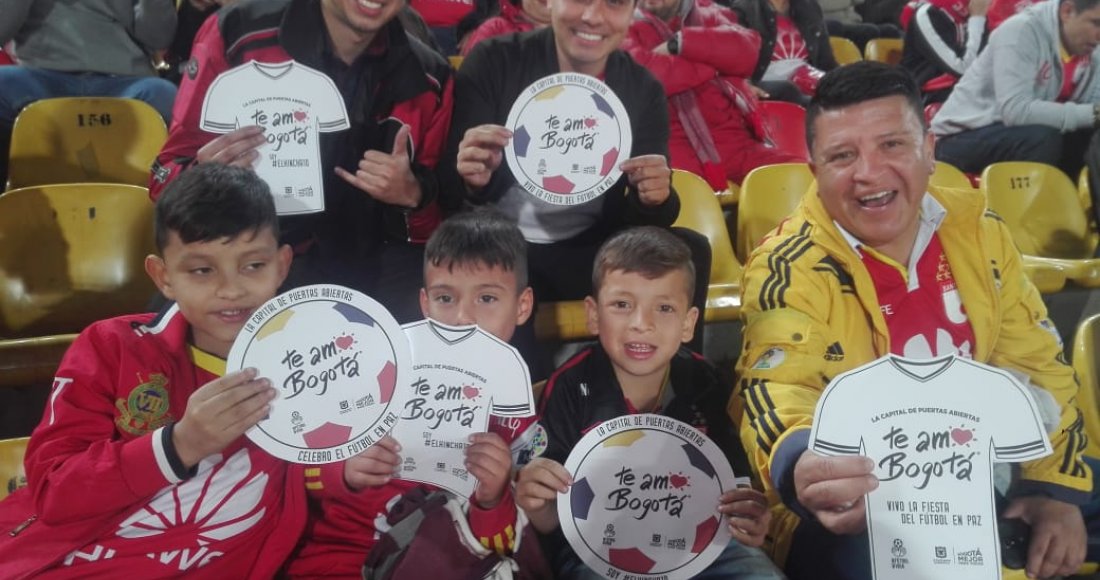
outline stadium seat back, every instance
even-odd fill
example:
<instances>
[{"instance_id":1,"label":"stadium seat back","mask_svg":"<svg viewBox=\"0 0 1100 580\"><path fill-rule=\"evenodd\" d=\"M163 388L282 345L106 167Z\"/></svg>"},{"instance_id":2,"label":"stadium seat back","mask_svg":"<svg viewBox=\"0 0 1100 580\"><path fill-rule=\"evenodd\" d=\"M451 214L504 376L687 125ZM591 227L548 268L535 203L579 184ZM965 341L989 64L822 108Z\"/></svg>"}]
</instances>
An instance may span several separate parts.
<instances>
[{"instance_id":1,"label":"stadium seat back","mask_svg":"<svg viewBox=\"0 0 1100 580\"><path fill-rule=\"evenodd\" d=\"M144 187L116 184L62 184L19 189L0 195L0 338L14 338L78 332L89 323L102 318L141 311L153 295L155 288L143 271L144 257L155 250L153 238L153 206Z\"/></svg>"},{"instance_id":2,"label":"stadium seat back","mask_svg":"<svg viewBox=\"0 0 1100 580\"><path fill-rule=\"evenodd\" d=\"M981 186L988 200L988 204L1007 224L1021 253L1034 256L1067 259L1091 258L1097 246L1092 242L1085 213L1082 208L1078 188L1059 168L1036 162L1002 162L992 164L983 171Z\"/></svg>"},{"instance_id":3,"label":"stadium seat back","mask_svg":"<svg viewBox=\"0 0 1100 580\"><path fill-rule=\"evenodd\" d=\"M903 43L902 39L894 38L876 38L869 40L865 47L865 52L864 56L865 60L882 62L893 65L898 65L901 61L903 49Z\"/></svg>"},{"instance_id":4,"label":"stadium seat back","mask_svg":"<svg viewBox=\"0 0 1100 580\"><path fill-rule=\"evenodd\" d=\"M1079 324L1075 334L1072 355L1072 364L1080 383L1077 399L1077 404L1082 413L1085 429L1088 436L1088 445L1084 453L1090 457L1100 458L1100 399L1098 392L1100 384L1100 351L1096 350L1100 347L1100 314L1095 314L1086 318Z\"/></svg>"},{"instance_id":5,"label":"stadium seat back","mask_svg":"<svg viewBox=\"0 0 1100 580\"><path fill-rule=\"evenodd\" d=\"M965 173L951 164L941 161L937 161L935 170L930 179L930 184L934 186L965 189L973 189L973 185Z\"/></svg>"},{"instance_id":6,"label":"stadium seat back","mask_svg":"<svg viewBox=\"0 0 1100 580\"><path fill-rule=\"evenodd\" d=\"M705 236L711 245L712 261L707 301L706 316L708 321L737 319L740 308L740 283L742 268L735 256L721 207L713 190L704 179L688 171L673 170L672 182L681 202L680 214L674 225L691 229Z\"/></svg>"},{"instance_id":7,"label":"stadium seat back","mask_svg":"<svg viewBox=\"0 0 1100 580\"><path fill-rule=\"evenodd\" d=\"M830 44L836 62L841 65L857 62L864 59L855 43L845 37L830 36Z\"/></svg>"},{"instance_id":8,"label":"stadium seat back","mask_svg":"<svg viewBox=\"0 0 1100 580\"><path fill-rule=\"evenodd\" d=\"M760 167L749 173L742 185L740 202L738 207L737 224L737 240L736 253L743 264L762 239L796 208L814 181L814 177L807 164L801 163L788 163Z\"/></svg>"},{"instance_id":9,"label":"stadium seat back","mask_svg":"<svg viewBox=\"0 0 1100 580\"><path fill-rule=\"evenodd\" d=\"M6 498L9 494L17 489L26 485L26 480L23 461L29 437L0 440L0 500Z\"/></svg>"},{"instance_id":10,"label":"stadium seat back","mask_svg":"<svg viewBox=\"0 0 1100 580\"><path fill-rule=\"evenodd\" d=\"M122 183L141 186L147 186L151 164L166 140L166 129L162 118L150 105L134 99L114 98L73 98L43 99L27 106L17 118L12 132L7 190L35 185L96 182L105 183Z\"/></svg>"}]
</instances>

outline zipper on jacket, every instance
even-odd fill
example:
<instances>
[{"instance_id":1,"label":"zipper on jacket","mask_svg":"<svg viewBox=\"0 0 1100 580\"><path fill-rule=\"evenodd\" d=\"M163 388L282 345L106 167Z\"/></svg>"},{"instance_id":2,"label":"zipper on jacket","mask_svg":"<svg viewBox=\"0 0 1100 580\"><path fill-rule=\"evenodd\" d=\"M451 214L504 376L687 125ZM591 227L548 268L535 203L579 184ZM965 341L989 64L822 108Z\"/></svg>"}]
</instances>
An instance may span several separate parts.
<instances>
[{"instance_id":1,"label":"zipper on jacket","mask_svg":"<svg viewBox=\"0 0 1100 580\"><path fill-rule=\"evenodd\" d=\"M9 532L10 537L14 537L18 535L37 520L37 515L31 515L28 519L21 523Z\"/></svg>"}]
</instances>

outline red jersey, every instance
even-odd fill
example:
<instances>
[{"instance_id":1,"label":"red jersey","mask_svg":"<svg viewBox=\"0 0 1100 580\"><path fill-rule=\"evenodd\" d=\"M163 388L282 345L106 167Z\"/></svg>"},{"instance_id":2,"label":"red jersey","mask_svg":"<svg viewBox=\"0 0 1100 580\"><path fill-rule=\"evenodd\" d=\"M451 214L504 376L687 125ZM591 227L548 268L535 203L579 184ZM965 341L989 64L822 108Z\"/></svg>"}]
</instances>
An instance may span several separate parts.
<instances>
[{"instance_id":1,"label":"red jersey","mask_svg":"<svg viewBox=\"0 0 1100 580\"><path fill-rule=\"evenodd\" d=\"M175 305L159 315L126 316L92 324L76 339L60 365L42 421L32 434L25 460L28 485L0 504L0 526L11 533L0 534L0 578L107 577L271 578L295 545L305 523L305 502L300 469L271 457L242 436L221 452L204 458L193 472L180 476L172 466L164 435L168 426L181 418L192 393L224 372L224 361L188 347L189 326Z\"/></svg>"},{"instance_id":2,"label":"red jersey","mask_svg":"<svg viewBox=\"0 0 1100 580\"><path fill-rule=\"evenodd\" d=\"M875 287L879 304L887 324L890 336L892 353L911 358L931 358L954 353L969 359L972 355L975 337L938 235L933 233L930 241L917 262L915 270L916 280L910 283L909 275L900 265L870 249L861 246L860 252Z\"/></svg>"}]
</instances>

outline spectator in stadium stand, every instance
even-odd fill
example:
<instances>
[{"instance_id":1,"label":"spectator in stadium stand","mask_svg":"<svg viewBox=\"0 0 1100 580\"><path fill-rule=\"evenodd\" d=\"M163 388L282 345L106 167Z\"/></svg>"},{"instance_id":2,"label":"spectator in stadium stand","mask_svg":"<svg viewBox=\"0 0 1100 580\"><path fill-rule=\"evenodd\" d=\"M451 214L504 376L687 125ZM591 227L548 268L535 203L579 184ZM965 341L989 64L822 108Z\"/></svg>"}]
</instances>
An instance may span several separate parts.
<instances>
[{"instance_id":1,"label":"spectator in stadium stand","mask_svg":"<svg viewBox=\"0 0 1100 580\"><path fill-rule=\"evenodd\" d=\"M496 0L409 0L409 4L424 20L431 30L442 53L446 56L458 55L463 40L461 32L472 31L479 24L489 18L491 12L495 7Z\"/></svg>"},{"instance_id":2,"label":"spectator in stadium stand","mask_svg":"<svg viewBox=\"0 0 1100 580\"><path fill-rule=\"evenodd\" d=\"M833 54L822 10L815 0L734 0L731 6L738 16L738 23L759 33L762 39L755 68L751 77L754 83L773 98L793 102L806 107L819 79L824 73L838 66Z\"/></svg>"},{"instance_id":3,"label":"spectator in stadium stand","mask_svg":"<svg viewBox=\"0 0 1100 580\"><path fill-rule=\"evenodd\" d=\"M991 0L987 16L987 32L992 32L1002 23L1010 17L1043 0Z\"/></svg>"},{"instance_id":4,"label":"spectator in stadium stand","mask_svg":"<svg viewBox=\"0 0 1100 580\"><path fill-rule=\"evenodd\" d=\"M1100 55L1096 50L1100 40L1100 0L1053 0L1033 6L1005 22L991 35L988 45L967 70L933 120L932 129L937 138L936 157L969 173L979 173L989 164L1002 161L1036 161L1058 166L1069 175L1076 176L1083 164L1083 154L1094 129L1100 121L1100 105L1095 96L1100 86Z\"/></svg>"},{"instance_id":5,"label":"spectator in stadium stand","mask_svg":"<svg viewBox=\"0 0 1100 580\"><path fill-rule=\"evenodd\" d=\"M466 37L462 45L461 54L465 56L480 42L488 38L510 33L524 32L549 25L550 17L547 0L500 0L500 13L484 22Z\"/></svg>"},{"instance_id":6,"label":"spectator in stadium stand","mask_svg":"<svg viewBox=\"0 0 1100 580\"><path fill-rule=\"evenodd\" d=\"M945 101L954 84L974 61L984 41L988 0L929 0L918 5L913 12L903 45L901 65L912 73L922 89L925 104Z\"/></svg>"},{"instance_id":7,"label":"spectator in stadium stand","mask_svg":"<svg viewBox=\"0 0 1100 580\"><path fill-rule=\"evenodd\" d=\"M173 178L197 164L215 162L251 167L258 157L257 148L266 141L262 128L251 124L220 136L200 129L204 98L218 75L245 62L284 63L291 59L331 77L347 109L350 129L321 134L319 143L325 205L323 212L280 217L283 242L292 245L296 255L287 286L335 282L363 291L383 303L402 322L420 318L418 295L422 274L423 244L439 221L434 167L442 147L451 111L451 69L443 57L406 33L397 17L405 3L392 1L377 8L364 7L356 0L267 0L237 2L218 11L198 32L186 70L168 139L153 166L149 192L154 200Z\"/></svg>"},{"instance_id":8,"label":"spectator in stadium stand","mask_svg":"<svg viewBox=\"0 0 1100 580\"><path fill-rule=\"evenodd\" d=\"M704 177L714 190L727 189L727 179L739 184L748 172L761 165L808 161L803 157L781 152L766 143L766 128L758 108L758 102L749 81L756 63L752 55L758 54L760 38L756 32L736 24L736 15L728 9L704 0L641 0L623 48L664 85L668 101L670 124L670 161L673 168L686 170Z\"/></svg>"},{"instance_id":9,"label":"spectator in stadium stand","mask_svg":"<svg viewBox=\"0 0 1100 580\"><path fill-rule=\"evenodd\" d=\"M20 65L0 67L0 185L6 182L8 156L12 127L19 112L30 103L45 98L79 96L122 97L139 99L151 105L169 122L176 91L175 85L156 76L151 57L155 51L166 48L171 41L176 27L176 12L173 3L163 0L87 0L80 2L50 2L30 0L0 0L0 47L13 41Z\"/></svg>"}]
</instances>

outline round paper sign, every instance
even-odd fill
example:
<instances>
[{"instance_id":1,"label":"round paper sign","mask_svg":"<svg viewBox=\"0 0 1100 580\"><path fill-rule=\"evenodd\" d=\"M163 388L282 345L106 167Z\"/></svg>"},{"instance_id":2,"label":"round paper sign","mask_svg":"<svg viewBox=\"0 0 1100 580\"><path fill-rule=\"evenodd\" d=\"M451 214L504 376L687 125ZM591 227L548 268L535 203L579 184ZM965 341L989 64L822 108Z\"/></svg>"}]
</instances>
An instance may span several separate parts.
<instances>
[{"instance_id":1,"label":"round paper sign","mask_svg":"<svg viewBox=\"0 0 1100 580\"><path fill-rule=\"evenodd\" d=\"M386 309L362 293L337 285L311 285L291 290L268 301L253 314L236 339L227 358L227 371L255 366L260 376L270 379L280 395L272 402L270 415L246 433L263 450L283 460L310 465L344 460L370 447L395 425L402 402L395 387L409 368L410 352L403 331Z\"/></svg>"},{"instance_id":2,"label":"round paper sign","mask_svg":"<svg viewBox=\"0 0 1100 580\"><path fill-rule=\"evenodd\" d=\"M697 430L681 422L663 416L643 414L618 417L591 429L572 450L564 466L575 479L568 492L558 499L557 508L562 530L571 547L590 568L612 579L687 579L701 572L714 561L732 538L717 508L720 495L734 486L732 468L716 445Z\"/></svg>"},{"instance_id":3,"label":"round paper sign","mask_svg":"<svg viewBox=\"0 0 1100 580\"><path fill-rule=\"evenodd\" d=\"M559 73L540 79L525 89L511 108L506 126L513 131L512 139L504 151L509 167L523 189L546 202L557 205L576 205L592 200L607 191L620 177L619 165L630 157L632 141L630 121L622 103L612 90L598 78L576 73Z\"/></svg>"}]
</instances>

